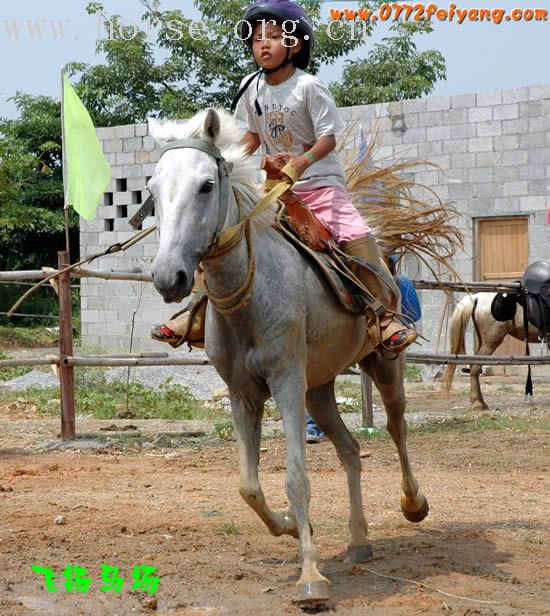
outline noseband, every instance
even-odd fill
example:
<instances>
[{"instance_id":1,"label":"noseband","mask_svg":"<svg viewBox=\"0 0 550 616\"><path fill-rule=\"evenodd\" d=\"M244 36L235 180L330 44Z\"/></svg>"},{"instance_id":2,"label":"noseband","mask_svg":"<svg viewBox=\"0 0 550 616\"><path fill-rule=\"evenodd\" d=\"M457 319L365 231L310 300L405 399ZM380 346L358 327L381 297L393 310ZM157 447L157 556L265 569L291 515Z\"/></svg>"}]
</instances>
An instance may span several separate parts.
<instances>
[{"instance_id":1,"label":"noseband","mask_svg":"<svg viewBox=\"0 0 550 616\"><path fill-rule=\"evenodd\" d=\"M214 296L205 284L207 294L217 311L225 315L230 315L246 305L251 297L255 270L255 262L250 229L251 219L277 200L282 194L288 190L297 178L296 171L288 164L281 171L293 179L289 182L280 181L257 203L255 207L232 227L224 228L225 223L233 190L231 186L229 175L233 167L233 163L226 161L217 147L210 142L199 138L188 138L169 142L161 149L161 156L170 150L188 148L199 150L213 157L217 163L220 188L220 202L217 228L211 246L203 260L215 258L227 252L239 243L243 233L246 240L248 256L248 273L244 282L238 290L224 298ZM238 204L238 195L235 196Z\"/></svg>"}]
</instances>

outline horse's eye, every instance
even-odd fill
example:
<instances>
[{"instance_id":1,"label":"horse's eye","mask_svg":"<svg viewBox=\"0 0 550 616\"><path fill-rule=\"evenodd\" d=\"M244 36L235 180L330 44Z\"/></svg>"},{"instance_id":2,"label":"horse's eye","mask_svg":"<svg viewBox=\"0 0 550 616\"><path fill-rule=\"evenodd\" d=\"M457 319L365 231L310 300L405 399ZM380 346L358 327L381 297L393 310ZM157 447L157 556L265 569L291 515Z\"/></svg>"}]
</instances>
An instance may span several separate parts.
<instances>
[{"instance_id":1,"label":"horse's eye","mask_svg":"<svg viewBox=\"0 0 550 616\"><path fill-rule=\"evenodd\" d=\"M214 182L210 180L208 180L202 185L200 189L200 193L209 193L213 190Z\"/></svg>"}]
</instances>

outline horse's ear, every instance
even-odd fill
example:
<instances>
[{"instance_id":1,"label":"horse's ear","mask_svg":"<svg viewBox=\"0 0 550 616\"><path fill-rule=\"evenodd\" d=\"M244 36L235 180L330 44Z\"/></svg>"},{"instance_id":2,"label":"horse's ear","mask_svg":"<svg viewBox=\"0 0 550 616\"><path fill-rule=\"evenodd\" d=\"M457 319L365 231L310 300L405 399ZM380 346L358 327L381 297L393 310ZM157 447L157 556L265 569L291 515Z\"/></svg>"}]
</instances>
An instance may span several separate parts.
<instances>
[{"instance_id":1,"label":"horse's ear","mask_svg":"<svg viewBox=\"0 0 550 616\"><path fill-rule=\"evenodd\" d=\"M221 124L219 116L215 109L209 108L207 111L203 127L203 137L214 144L220 133Z\"/></svg>"},{"instance_id":2,"label":"horse's ear","mask_svg":"<svg viewBox=\"0 0 550 616\"><path fill-rule=\"evenodd\" d=\"M163 126L158 120L152 117L147 118L148 126L148 130L149 136L151 136L158 145L163 145L164 141L165 142Z\"/></svg>"}]
</instances>

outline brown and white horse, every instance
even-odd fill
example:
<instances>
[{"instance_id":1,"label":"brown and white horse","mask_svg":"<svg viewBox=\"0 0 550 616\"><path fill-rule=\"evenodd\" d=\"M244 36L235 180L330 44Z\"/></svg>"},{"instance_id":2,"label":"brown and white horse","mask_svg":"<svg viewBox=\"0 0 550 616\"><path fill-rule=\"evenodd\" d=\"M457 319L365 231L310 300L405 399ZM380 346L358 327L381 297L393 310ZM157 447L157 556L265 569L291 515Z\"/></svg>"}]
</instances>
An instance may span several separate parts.
<instances>
[{"instance_id":1,"label":"brown and white horse","mask_svg":"<svg viewBox=\"0 0 550 616\"><path fill-rule=\"evenodd\" d=\"M465 337L468 324L471 318L477 338L476 355L492 355L508 334L509 335L523 342L525 338L523 319L523 308L518 304L514 319L502 322L495 320L491 312L491 305L496 293L481 292L476 294L466 296L459 302L452 315L450 335L451 342L449 353L454 354L465 354ZM480 381L481 365L470 365L470 402L472 409L488 409L480 388ZM449 364L442 380L449 392L457 365ZM529 342L539 342L539 331L530 324L529 329Z\"/></svg>"}]
</instances>

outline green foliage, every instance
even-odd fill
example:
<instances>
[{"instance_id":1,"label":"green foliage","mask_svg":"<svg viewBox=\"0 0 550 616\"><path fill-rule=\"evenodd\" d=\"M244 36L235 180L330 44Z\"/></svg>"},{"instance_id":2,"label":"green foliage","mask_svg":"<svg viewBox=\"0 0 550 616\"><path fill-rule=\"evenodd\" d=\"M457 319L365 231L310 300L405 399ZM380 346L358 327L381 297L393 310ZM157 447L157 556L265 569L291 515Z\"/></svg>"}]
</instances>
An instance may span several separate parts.
<instances>
[{"instance_id":1,"label":"green foliage","mask_svg":"<svg viewBox=\"0 0 550 616\"><path fill-rule=\"evenodd\" d=\"M149 419L153 418L172 419L192 419L195 410L203 405L193 397L188 387L174 384L167 382L161 384L157 390L149 388L139 383L131 382L127 385L125 381L120 380L108 381L103 372L96 370L75 372L75 394L77 413L89 415L99 418L115 418L122 410L126 411L126 401L130 413L136 417Z\"/></svg>"},{"instance_id":2,"label":"green foliage","mask_svg":"<svg viewBox=\"0 0 550 616\"><path fill-rule=\"evenodd\" d=\"M225 524L221 527L216 530L216 534L223 535L221 536L228 537L235 536L240 534L240 531L237 525L233 521Z\"/></svg>"},{"instance_id":3,"label":"green foliage","mask_svg":"<svg viewBox=\"0 0 550 616\"><path fill-rule=\"evenodd\" d=\"M15 347L27 347L29 348L54 346L59 343L57 332L48 331L44 326L34 327L15 327L11 324L9 325L0 325L0 348L6 350Z\"/></svg>"},{"instance_id":4,"label":"green foliage","mask_svg":"<svg viewBox=\"0 0 550 616\"><path fill-rule=\"evenodd\" d=\"M354 431L354 435L360 440L364 439L375 440L386 440L390 437L387 431L376 428L369 428L359 427Z\"/></svg>"},{"instance_id":5,"label":"green foliage","mask_svg":"<svg viewBox=\"0 0 550 616\"><path fill-rule=\"evenodd\" d=\"M330 84L336 103L340 106L347 106L387 102L417 98L432 92L436 82L446 76L444 59L440 52L433 50L418 52L412 37L417 33L427 33L433 31L430 22L402 23L398 22L390 28L397 34L385 38L370 51L367 58L348 62L344 70L341 82Z\"/></svg>"},{"instance_id":6,"label":"green foliage","mask_svg":"<svg viewBox=\"0 0 550 616\"><path fill-rule=\"evenodd\" d=\"M28 373L33 369L25 366L15 366L13 367L8 367L0 368L0 381L7 381L11 380ZM0 351L0 360L7 359L9 358L4 352Z\"/></svg>"},{"instance_id":7,"label":"green foliage","mask_svg":"<svg viewBox=\"0 0 550 616\"><path fill-rule=\"evenodd\" d=\"M416 365L412 364L407 364L405 368L405 376L406 380L416 382L421 380L421 368Z\"/></svg>"},{"instance_id":8,"label":"green foliage","mask_svg":"<svg viewBox=\"0 0 550 616\"><path fill-rule=\"evenodd\" d=\"M257 68L249 49L236 35L235 26L242 17L251 0L195 0L195 6L201 13L199 20L189 20L180 9L161 10L159 0L141 0L146 9L139 32L129 40L123 40L118 33L122 20L120 14L107 15L102 3L90 2L86 10L91 14L101 15L104 21L105 35L97 44L97 52L105 55L106 63L93 66L74 62L69 68L79 79L77 91L93 114L96 124L104 126L142 122L150 115L184 118L207 106L229 107L243 77ZM315 0L304 0L299 3L304 6L314 25L316 32L315 52L308 73L317 74L322 64L330 64L364 44L365 40L360 37L343 36L340 40L332 40L327 31L327 23L321 22L321 4ZM198 28L190 32L191 21L201 22L206 36L200 41ZM163 52L162 61L157 61L155 55L156 46ZM373 6L377 3L362 2L361 6ZM371 31L375 24L368 22L367 32ZM128 39L130 33L123 32Z\"/></svg>"},{"instance_id":9,"label":"green foliage","mask_svg":"<svg viewBox=\"0 0 550 616\"><path fill-rule=\"evenodd\" d=\"M234 440L234 425L232 421L228 421L224 422L221 422L214 425L213 433L215 437L220 439L227 440Z\"/></svg>"},{"instance_id":10,"label":"green foliage","mask_svg":"<svg viewBox=\"0 0 550 616\"><path fill-rule=\"evenodd\" d=\"M0 270L37 269L44 265L57 266L57 251L64 248L63 186L62 179L60 103L47 96L33 96L18 92L13 98L20 116L15 121L0 117ZM70 219L73 252L78 252L78 216L73 212ZM43 312L46 308L39 309L35 312ZM2 296L5 302L6 295L2 292Z\"/></svg>"},{"instance_id":11,"label":"green foliage","mask_svg":"<svg viewBox=\"0 0 550 616\"><path fill-rule=\"evenodd\" d=\"M524 432L534 429L538 429L546 431L550 431L550 419L543 417L509 417L496 414L475 416L469 415L449 417L446 421L435 423L414 424L408 429L412 433L455 432L461 433L491 430L512 430L518 432Z\"/></svg>"},{"instance_id":12,"label":"green foliage","mask_svg":"<svg viewBox=\"0 0 550 616\"><path fill-rule=\"evenodd\" d=\"M195 399L190 392L188 387L167 383L161 384L158 389L151 389L139 383L130 383L127 388L126 382L120 380L108 381L104 372L98 369L88 370L75 370L75 389L76 411L78 415L88 415L98 419L114 419L128 410L132 417L143 419L164 419L175 420L190 419L204 412L204 403ZM40 412L53 416L60 416L59 387L42 389L34 388L16 392L18 398L25 398L34 403ZM3 391L3 398L9 398L8 394Z\"/></svg>"}]
</instances>

